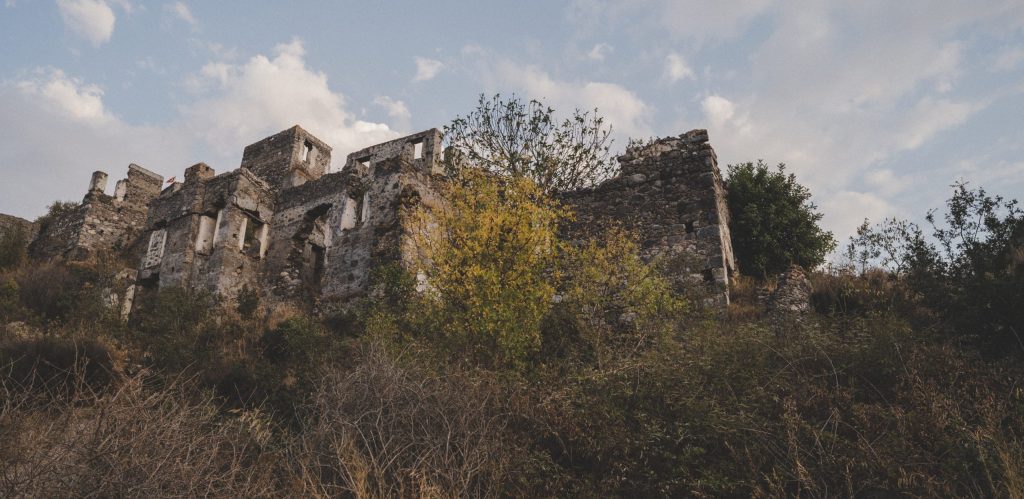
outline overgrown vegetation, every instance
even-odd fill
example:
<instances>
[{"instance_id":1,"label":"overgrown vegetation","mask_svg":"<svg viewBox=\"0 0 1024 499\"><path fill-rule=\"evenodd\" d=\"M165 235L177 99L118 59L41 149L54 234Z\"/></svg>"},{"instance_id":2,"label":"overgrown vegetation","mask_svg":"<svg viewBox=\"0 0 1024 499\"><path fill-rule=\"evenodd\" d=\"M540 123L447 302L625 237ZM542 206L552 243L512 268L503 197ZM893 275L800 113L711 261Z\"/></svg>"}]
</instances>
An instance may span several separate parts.
<instances>
[{"instance_id":1,"label":"overgrown vegetation","mask_svg":"<svg viewBox=\"0 0 1024 499\"><path fill-rule=\"evenodd\" d=\"M0 271L19 267L24 263L27 258L26 250L29 242L28 238L29 234L24 228L20 227L15 227L11 230L0 235Z\"/></svg>"},{"instance_id":2,"label":"overgrown vegetation","mask_svg":"<svg viewBox=\"0 0 1024 499\"><path fill-rule=\"evenodd\" d=\"M235 303L180 289L161 289L127 324L105 306L111 262L73 265L27 262L0 272L0 496L110 496L599 497L843 496L1022 497L1024 490L1024 349L1004 348L1020 325L1022 213L1015 203L958 185L944 215L931 214L932 237L911 223L865 225L849 247L859 266L812 271L814 312L806 316L766 315L756 296L767 282L743 276L735 287L729 310L705 310L699 289L673 290L655 264L641 261L635 235L616 227L588 241L560 241L557 225L569 215L532 179L472 169L455 176L447 205L412 213L418 258L410 272L395 265L374 269L374 293L348 308L322 318L281 310L269 317L252 289ZM786 209L804 211L796 219L816 226L817 218L796 180L762 166L741 167L734 181L775 184L751 188L790 195ZM784 239L752 247L761 275L793 260L814 264L816 251L788 249ZM832 235L803 227L823 246Z\"/></svg>"},{"instance_id":3,"label":"overgrown vegetation","mask_svg":"<svg viewBox=\"0 0 1024 499\"><path fill-rule=\"evenodd\" d=\"M951 323L964 339L973 340L992 354L1014 353L1024 354L1024 271L1024 213L1015 200L1006 200L999 196L991 196L983 189L969 189L965 183L958 183L940 219L934 209L925 216L931 236L915 223L891 219L872 227L866 220L847 247L847 257L862 269L879 265L925 305Z\"/></svg>"}]
</instances>

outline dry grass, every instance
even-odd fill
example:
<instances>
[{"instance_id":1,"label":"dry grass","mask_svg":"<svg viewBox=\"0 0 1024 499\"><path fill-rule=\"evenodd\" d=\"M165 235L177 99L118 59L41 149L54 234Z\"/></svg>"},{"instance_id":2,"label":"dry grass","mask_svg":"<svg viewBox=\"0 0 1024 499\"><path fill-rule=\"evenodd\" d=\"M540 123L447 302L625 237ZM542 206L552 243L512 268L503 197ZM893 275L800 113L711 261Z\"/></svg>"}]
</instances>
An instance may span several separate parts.
<instances>
[{"instance_id":1,"label":"dry grass","mask_svg":"<svg viewBox=\"0 0 1024 499\"><path fill-rule=\"evenodd\" d=\"M293 455L299 466L304 495L374 497L494 497L499 495L517 456L508 431L510 416L505 410L505 397L488 376L472 377L466 373L445 375L432 374L420 368L404 366L378 348L370 346L353 372L329 372L309 408L313 414Z\"/></svg>"},{"instance_id":2,"label":"dry grass","mask_svg":"<svg viewBox=\"0 0 1024 499\"><path fill-rule=\"evenodd\" d=\"M159 388L149 387L145 375L136 375L125 380L115 389L105 392L98 391L79 380L71 398L54 397L26 391L5 382L0 388L0 497L127 497L208 496L254 497L279 494L274 473L267 473L276 456L267 447L270 434L251 417L223 417L209 396L197 398L184 380Z\"/></svg>"}]
</instances>

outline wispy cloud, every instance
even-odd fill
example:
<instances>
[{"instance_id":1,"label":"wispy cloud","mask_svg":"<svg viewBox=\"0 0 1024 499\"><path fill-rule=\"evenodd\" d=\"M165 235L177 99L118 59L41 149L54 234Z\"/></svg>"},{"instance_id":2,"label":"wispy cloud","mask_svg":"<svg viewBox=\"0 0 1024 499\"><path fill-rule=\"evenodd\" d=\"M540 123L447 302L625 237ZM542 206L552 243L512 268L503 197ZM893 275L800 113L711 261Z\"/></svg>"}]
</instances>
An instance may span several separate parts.
<instances>
[{"instance_id":1,"label":"wispy cloud","mask_svg":"<svg viewBox=\"0 0 1024 499\"><path fill-rule=\"evenodd\" d=\"M415 57L416 72L412 82L417 82L430 80L437 76L442 70L444 68L444 64L440 61L422 57Z\"/></svg>"},{"instance_id":2,"label":"wispy cloud","mask_svg":"<svg viewBox=\"0 0 1024 499\"><path fill-rule=\"evenodd\" d=\"M176 18L184 22L194 29L197 29L199 24L197 20L192 13L188 5L181 1L176 2L164 5L164 10Z\"/></svg>"},{"instance_id":3,"label":"wispy cloud","mask_svg":"<svg viewBox=\"0 0 1024 499\"><path fill-rule=\"evenodd\" d=\"M672 53L665 57L664 75L665 79L671 83L675 83L684 79L695 79L694 72L680 55L675 53Z\"/></svg>"}]
</instances>

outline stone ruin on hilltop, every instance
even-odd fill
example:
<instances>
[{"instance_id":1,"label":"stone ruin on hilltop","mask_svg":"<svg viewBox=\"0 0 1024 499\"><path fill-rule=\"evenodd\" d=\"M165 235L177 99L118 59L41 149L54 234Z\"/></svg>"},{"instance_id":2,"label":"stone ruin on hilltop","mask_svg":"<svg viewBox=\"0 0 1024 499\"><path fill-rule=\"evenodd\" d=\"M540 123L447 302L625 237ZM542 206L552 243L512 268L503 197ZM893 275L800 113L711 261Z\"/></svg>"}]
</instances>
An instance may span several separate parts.
<instances>
[{"instance_id":1,"label":"stone ruin on hilltop","mask_svg":"<svg viewBox=\"0 0 1024 499\"><path fill-rule=\"evenodd\" d=\"M325 303L343 304L369 292L371 270L378 265L410 262L403 210L442 203L438 187L443 180L441 133L435 128L350 153L340 172L328 173L332 148L297 125L245 147L239 169L219 174L202 162L186 169L182 180L165 185L163 177L132 163L125 179L118 181L112 195L105 194L107 173L95 171L81 204L57 216L34 234L28 252L34 259L89 260L101 254L117 254L129 265L110 298L126 314L158 289L173 287L205 290L234 301L244 289L255 290L268 305L292 304L314 309ZM705 282L717 303L728 303L729 280L734 267L724 189L716 158L704 129L630 148L620 159L621 174L592 188L559 194L577 216L566 229L569 238L581 238L614 223L636 232L644 259L659 259L672 282L680 287ZM0 232L19 225L35 231L33 224L13 217L1 216Z\"/></svg>"}]
</instances>

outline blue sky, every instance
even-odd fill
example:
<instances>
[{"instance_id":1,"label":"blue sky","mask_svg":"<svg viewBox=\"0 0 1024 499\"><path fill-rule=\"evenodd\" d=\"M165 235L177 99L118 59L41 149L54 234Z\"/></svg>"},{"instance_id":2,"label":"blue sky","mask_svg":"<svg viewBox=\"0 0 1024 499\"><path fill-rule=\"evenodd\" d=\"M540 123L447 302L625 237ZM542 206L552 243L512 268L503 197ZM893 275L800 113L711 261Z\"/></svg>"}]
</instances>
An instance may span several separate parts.
<instances>
[{"instance_id":1,"label":"blue sky","mask_svg":"<svg viewBox=\"0 0 1024 499\"><path fill-rule=\"evenodd\" d=\"M34 219L55 199L80 200L93 170L104 170L117 180L132 161L167 176L180 175L187 166L202 160L221 172L236 168L244 145L297 123L333 145L336 165L352 150L406 133L442 125L472 108L479 93L512 93L544 100L557 109L597 108L614 126L617 149L630 137L675 135L694 128L707 128L722 165L761 158L771 163L785 162L812 191L829 227L844 239L863 218L919 217L948 198L950 184L961 179L1008 197L1024 198L1024 7L1021 0L961 1L930 0L833 2L609 0L486 2L328 2L76 0L0 0L0 173L0 211Z\"/></svg>"}]
</instances>

